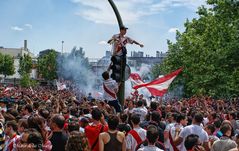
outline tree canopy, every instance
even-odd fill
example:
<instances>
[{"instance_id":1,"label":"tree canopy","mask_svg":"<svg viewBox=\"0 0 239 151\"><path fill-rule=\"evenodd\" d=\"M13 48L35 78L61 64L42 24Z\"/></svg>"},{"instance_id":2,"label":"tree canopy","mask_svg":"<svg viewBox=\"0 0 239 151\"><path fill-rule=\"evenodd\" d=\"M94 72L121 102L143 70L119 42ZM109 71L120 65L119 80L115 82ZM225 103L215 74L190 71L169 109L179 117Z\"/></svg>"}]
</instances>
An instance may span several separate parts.
<instances>
[{"instance_id":1,"label":"tree canopy","mask_svg":"<svg viewBox=\"0 0 239 151\"><path fill-rule=\"evenodd\" d=\"M13 75L15 72L14 62L14 58L9 55L4 55L0 53L0 74L3 74L5 77L9 75Z\"/></svg>"},{"instance_id":2,"label":"tree canopy","mask_svg":"<svg viewBox=\"0 0 239 151\"><path fill-rule=\"evenodd\" d=\"M48 53L38 58L38 72L41 78L44 78L46 80L53 80L57 78L57 59L56 61L57 56L57 52L55 50L51 49Z\"/></svg>"},{"instance_id":3,"label":"tree canopy","mask_svg":"<svg viewBox=\"0 0 239 151\"><path fill-rule=\"evenodd\" d=\"M24 54L24 55L20 57L19 65L20 63L19 67L19 71L18 71L21 76L25 73L29 74L31 72L32 68L33 65L31 56L27 54Z\"/></svg>"},{"instance_id":4,"label":"tree canopy","mask_svg":"<svg viewBox=\"0 0 239 151\"><path fill-rule=\"evenodd\" d=\"M184 68L182 73L173 84L176 85L180 84L184 86L184 96L201 95L209 95L209 96L225 98L227 97L238 96L239 92L239 0L233 0L228 1L224 0L207 0L207 4L211 7L207 8L203 6L199 8L197 14L199 15L198 19L194 19L191 21L187 20L185 23L185 30L182 34L177 30L176 37L176 42L174 43L168 41L168 55L161 65L156 65L153 69L154 74L162 73L165 74L174 71L180 67Z\"/></svg>"}]
</instances>

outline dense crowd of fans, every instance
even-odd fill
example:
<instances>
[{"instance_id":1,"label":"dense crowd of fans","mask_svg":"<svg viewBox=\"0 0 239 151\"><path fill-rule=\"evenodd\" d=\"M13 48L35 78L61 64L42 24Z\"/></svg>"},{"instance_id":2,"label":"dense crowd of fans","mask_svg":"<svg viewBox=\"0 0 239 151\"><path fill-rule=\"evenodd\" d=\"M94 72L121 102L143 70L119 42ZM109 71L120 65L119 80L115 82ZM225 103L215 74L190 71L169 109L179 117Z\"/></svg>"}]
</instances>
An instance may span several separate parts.
<instances>
[{"instance_id":1,"label":"dense crowd of fans","mask_svg":"<svg viewBox=\"0 0 239 151\"><path fill-rule=\"evenodd\" d=\"M239 101L237 98L229 100L216 100L209 97L192 97L188 99L175 100L166 102L152 100L148 104L143 95L126 98L124 106L124 110L118 114L112 105L111 106L103 100L96 100L91 96L79 98L70 90L65 90L57 91L47 87L25 88L0 86L0 150L9 151L42 151L108 151L162 151L160 150L170 151L238 151L239 135Z\"/></svg>"}]
</instances>

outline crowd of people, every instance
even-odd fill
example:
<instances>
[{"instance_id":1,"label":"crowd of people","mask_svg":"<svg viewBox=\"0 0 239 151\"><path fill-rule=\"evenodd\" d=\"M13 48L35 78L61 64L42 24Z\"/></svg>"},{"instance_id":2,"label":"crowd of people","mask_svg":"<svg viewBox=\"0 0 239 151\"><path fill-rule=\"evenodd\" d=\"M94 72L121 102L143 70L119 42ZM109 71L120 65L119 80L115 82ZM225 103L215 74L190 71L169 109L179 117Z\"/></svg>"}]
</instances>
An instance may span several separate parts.
<instances>
[{"instance_id":1,"label":"crowd of people","mask_svg":"<svg viewBox=\"0 0 239 151\"><path fill-rule=\"evenodd\" d=\"M12 86L0 85L0 151L239 151L239 98L227 100L217 100L210 97L193 97L185 99L177 99L164 101L160 100L156 100L146 101L145 97L136 91L120 105L117 95L120 84L110 78L109 74L112 64L112 62L107 71L102 74L103 80L104 99L98 100L90 96L83 96L83 91L76 86L65 90L66 84L58 83L58 89L46 86L39 86L32 88L22 88L18 86ZM125 64L127 51L126 44L136 44L142 48L144 45L126 36L128 27L120 26L120 33L112 36L108 43L112 45L113 56L117 56L124 60L121 64Z\"/></svg>"},{"instance_id":2,"label":"crowd of people","mask_svg":"<svg viewBox=\"0 0 239 151\"><path fill-rule=\"evenodd\" d=\"M227 151L237 151L239 140L239 113L238 111L239 103L237 98L229 100L216 100L209 97L192 97L188 99L174 100L165 102L152 100L148 105L143 95L129 97L125 101L122 112L117 112L114 106L103 100L97 100L92 97L77 98L75 94L70 90L63 90L59 91L47 87L25 88L15 87L7 88L1 85L0 90L0 150L9 151L52 151L117 151L162 151Z\"/></svg>"}]
</instances>

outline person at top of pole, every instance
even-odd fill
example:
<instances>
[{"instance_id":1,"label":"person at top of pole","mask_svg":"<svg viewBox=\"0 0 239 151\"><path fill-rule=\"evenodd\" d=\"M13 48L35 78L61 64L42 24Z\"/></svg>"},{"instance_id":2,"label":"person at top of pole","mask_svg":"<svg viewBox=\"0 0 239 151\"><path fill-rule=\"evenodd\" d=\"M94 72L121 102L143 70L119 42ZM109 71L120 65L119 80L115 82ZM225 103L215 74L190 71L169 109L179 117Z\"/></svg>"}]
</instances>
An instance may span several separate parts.
<instances>
[{"instance_id":1,"label":"person at top of pole","mask_svg":"<svg viewBox=\"0 0 239 151\"><path fill-rule=\"evenodd\" d=\"M123 54L123 50L122 48L126 46L127 43L139 45L141 48L145 46L144 45L134 40L129 37L125 36L127 32L127 31L128 28L124 26L121 27L120 28L120 33L118 34L113 35L111 39L109 40L108 41L109 44L112 44L112 48L113 54L112 54L113 56L117 55L118 56L122 56Z\"/></svg>"}]
</instances>

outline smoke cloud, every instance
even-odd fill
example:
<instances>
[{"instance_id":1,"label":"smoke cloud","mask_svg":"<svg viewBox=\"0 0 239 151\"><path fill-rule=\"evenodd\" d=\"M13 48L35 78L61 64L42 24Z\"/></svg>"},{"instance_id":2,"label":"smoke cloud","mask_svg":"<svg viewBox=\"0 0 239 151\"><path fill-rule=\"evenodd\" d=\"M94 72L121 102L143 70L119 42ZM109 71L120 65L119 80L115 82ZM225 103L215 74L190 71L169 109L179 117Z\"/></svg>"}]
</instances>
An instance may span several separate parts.
<instances>
[{"instance_id":1,"label":"smoke cloud","mask_svg":"<svg viewBox=\"0 0 239 151\"><path fill-rule=\"evenodd\" d=\"M152 80L150 76L151 66L146 64L142 64L141 66L137 68L133 67L129 67L131 68L131 73L138 73L144 82L148 82ZM131 84L130 79L128 79L125 83L125 96L126 98L130 96L131 95L130 93L134 91ZM139 94L143 94L146 98L151 96L150 91L149 93L148 89L144 88L139 88L141 89L138 89Z\"/></svg>"},{"instance_id":2,"label":"smoke cloud","mask_svg":"<svg viewBox=\"0 0 239 151\"><path fill-rule=\"evenodd\" d=\"M85 54L82 48L78 49L75 47L74 47L71 52L72 53L59 55L58 60L57 58L58 64L58 76L64 79L64 80L68 80L72 81L78 92L82 94L82 93L86 95L87 93L92 92L95 88L97 82L96 79L97 79L95 74L91 71L89 63L88 58L85 57Z\"/></svg>"}]
</instances>

